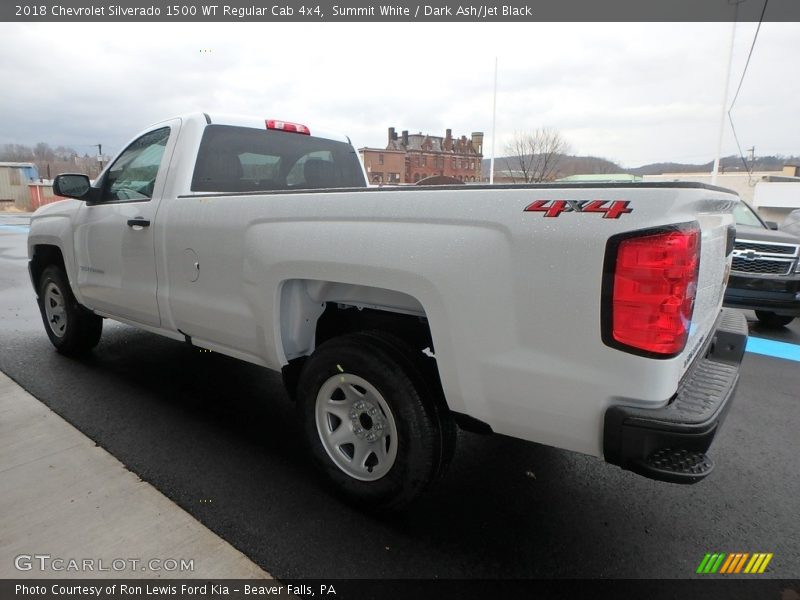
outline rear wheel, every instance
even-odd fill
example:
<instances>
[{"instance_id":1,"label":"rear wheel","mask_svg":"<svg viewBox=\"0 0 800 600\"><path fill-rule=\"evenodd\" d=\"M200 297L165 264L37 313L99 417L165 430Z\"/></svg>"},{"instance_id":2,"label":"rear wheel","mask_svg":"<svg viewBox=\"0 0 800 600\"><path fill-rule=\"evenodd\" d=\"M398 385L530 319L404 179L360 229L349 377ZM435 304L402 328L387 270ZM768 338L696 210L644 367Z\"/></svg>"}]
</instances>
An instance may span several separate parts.
<instances>
[{"instance_id":1,"label":"rear wheel","mask_svg":"<svg viewBox=\"0 0 800 600\"><path fill-rule=\"evenodd\" d=\"M52 265L44 269L39 280L39 293L38 302L47 335L54 346L60 353L75 355L87 352L98 344L102 331L102 318L92 313L78 303L72 292L66 275L61 267Z\"/></svg>"},{"instance_id":2,"label":"rear wheel","mask_svg":"<svg viewBox=\"0 0 800 600\"><path fill-rule=\"evenodd\" d=\"M762 311L756 310L755 312L756 316L760 323L767 327L771 327L776 328L785 326L793 321L794 317L792 316L779 315L770 311Z\"/></svg>"},{"instance_id":3,"label":"rear wheel","mask_svg":"<svg viewBox=\"0 0 800 600\"><path fill-rule=\"evenodd\" d=\"M298 386L298 407L305 437L313 459L327 480L339 492L355 503L377 510L398 509L413 501L435 481L452 452L452 440L448 436L453 429L449 414L439 406L435 391L400 341L377 332L344 335L325 342L312 355L303 367Z\"/></svg>"}]
</instances>

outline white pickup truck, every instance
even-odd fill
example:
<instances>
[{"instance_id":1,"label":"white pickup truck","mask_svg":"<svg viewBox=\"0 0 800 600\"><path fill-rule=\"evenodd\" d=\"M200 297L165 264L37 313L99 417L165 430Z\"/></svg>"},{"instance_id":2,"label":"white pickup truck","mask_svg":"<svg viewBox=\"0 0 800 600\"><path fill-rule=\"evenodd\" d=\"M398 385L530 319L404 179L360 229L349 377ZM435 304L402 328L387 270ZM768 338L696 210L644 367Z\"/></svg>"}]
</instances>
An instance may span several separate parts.
<instances>
[{"instance_id":1,"label":"white pickup truck","mask_svg":"<svg viewBox=\"0 0 800 600\"><path fill-rule=\"evenodd\" d=\"M748 329L740 313L721 309L735 233L732 211L739 199L727 190L690 183L367 188L364 170L347 138L276 120L195 114L156 123L132 140L92 185L84 175L62 174L53 182L56 193L73 199L47 205L33 214L29 238L29 268L48 337L65 354L87 352L99 342L104 317L121 321L167 337L283 372L290 397L296 402L310 453L333 486L353 501L378 509L398 508L418 496L442 473L454 450L457 425L469 431L493 432L592 455L654 479L690 484L707 476L714 463L705 455L734 393Z\"/></svg>"}]
</instances>

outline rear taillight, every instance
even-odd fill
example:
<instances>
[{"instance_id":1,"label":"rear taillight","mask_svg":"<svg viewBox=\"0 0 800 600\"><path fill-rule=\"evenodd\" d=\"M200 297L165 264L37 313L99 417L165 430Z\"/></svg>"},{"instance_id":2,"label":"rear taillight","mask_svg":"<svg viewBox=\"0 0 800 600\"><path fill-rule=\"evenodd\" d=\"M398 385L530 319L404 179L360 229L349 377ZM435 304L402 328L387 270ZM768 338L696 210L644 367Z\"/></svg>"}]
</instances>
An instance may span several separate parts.
<instances>
[{"instance_id":1,"label":"rear taillight","mask_svg":"<svg viewBox=\"0 0 800 600\"><path fill-rule=\"evenodd\" d=\"M673 357L683 351L687 340L696 296L700 249L700 232L696 224L636 232L615 237L609 243L606 255L603 307L603 339L608 345L638 354L659 358Z\"/></svg>"},{"instance_id":2,"label":"rear taillight","mask_svg":"<svg viewBox=\"0 0 800 600\"><path fill-rule=\"evenodd\" d=\"M306 135L310 135L310 131L308 127L302 124L282 121L271 119L265 121L267 129L278 130L288 132L292 132Z\"/></svg>"}]
</instances>

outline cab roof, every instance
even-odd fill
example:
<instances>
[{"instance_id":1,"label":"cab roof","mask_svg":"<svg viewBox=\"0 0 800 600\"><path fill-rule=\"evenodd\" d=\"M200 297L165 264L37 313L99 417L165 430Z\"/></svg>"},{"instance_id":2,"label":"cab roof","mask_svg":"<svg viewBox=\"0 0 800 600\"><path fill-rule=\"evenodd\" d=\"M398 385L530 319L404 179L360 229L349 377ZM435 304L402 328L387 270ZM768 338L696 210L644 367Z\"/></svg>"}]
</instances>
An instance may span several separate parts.
<instances>
[{"instance_id":1,"label":"cab roof","mask_svg":"<svg viewBox=\"0 0 800 600\"><path fill-rule=\"evenodd\" d=\"M268 114L261 116L244 115L212 112L213 113L204 113L199 112L178 116L183 120L200 122L205 125L222 125L260 129L267 129L266 120L278 120L276 115ZM351 144L350 140L346 135L321 130L305 122L301 124L306 126L310 132L310 136Z\"/></svg>"}]
</instances>

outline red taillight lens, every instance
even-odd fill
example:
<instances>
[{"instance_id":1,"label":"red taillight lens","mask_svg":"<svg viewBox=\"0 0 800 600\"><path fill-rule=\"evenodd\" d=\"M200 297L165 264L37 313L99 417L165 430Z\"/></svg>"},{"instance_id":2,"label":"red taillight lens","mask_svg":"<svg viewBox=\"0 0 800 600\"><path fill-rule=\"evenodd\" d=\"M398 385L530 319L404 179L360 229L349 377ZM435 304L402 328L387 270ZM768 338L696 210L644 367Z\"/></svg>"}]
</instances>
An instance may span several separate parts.
<instances>
[{"instance_id":1,"label":"red taillight lens","mask_svg":"<svg viewBox=\"0 0 800 600\"><path fill-rule=\"evenodd\" d=\"M270 119L271 120L266 120L266 127L269 129L278 130L297 133L306 135L310 135L310 131L308 127L302 124Z\"/></svg>"},{"instance_id":2,"label":"red taillight lens","mask_svg":"<svg viewBox=\"0 0 800 600\"><path fill-rule=\"evenodd\" d=\"M688 336L696 296L700 248L700 232L696 226L674 230L644 233L640 236L624 239L616 245L616 256L607 257L614 261L612 291L605 301L610 303L610 311L606 311L606 318L610 317L610 336L613 345L619 345L644 353L665 357L677 355L683 350Z\"/></svg>"}]
</instances>

